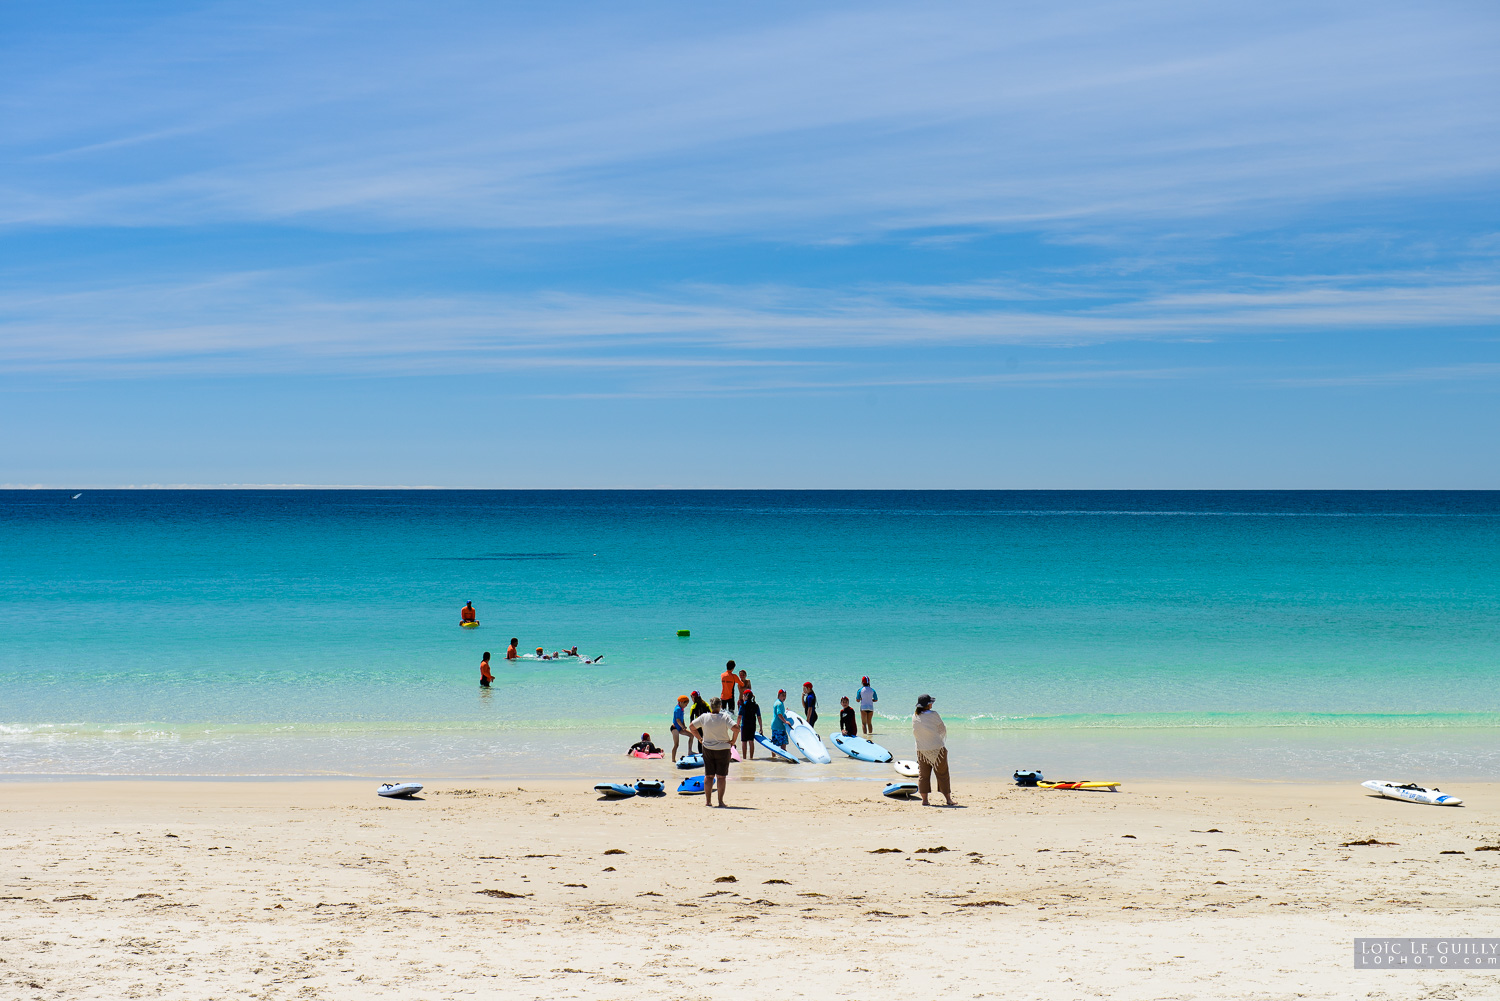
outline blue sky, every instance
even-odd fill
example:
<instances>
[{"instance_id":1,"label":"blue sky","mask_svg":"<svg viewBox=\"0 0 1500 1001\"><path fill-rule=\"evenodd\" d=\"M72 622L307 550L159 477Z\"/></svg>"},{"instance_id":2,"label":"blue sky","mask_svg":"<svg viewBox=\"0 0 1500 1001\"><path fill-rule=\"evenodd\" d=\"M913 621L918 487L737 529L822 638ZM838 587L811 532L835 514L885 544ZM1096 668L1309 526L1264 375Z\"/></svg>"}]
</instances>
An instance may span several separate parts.
<instances>
[{"instance_id":1,"label":"blue sky","mask_svg":"<svg viewBox=\"0 0 1500 1001\"><path fill-rule=\"evenodd\" d=\"M449 4L7 4L0 12L0 483L68 485L305 483L544 487L1500 487L1494 444L1500 428L1500 11L1486 3L937 5Z\"/></svg>"}]
</instances>

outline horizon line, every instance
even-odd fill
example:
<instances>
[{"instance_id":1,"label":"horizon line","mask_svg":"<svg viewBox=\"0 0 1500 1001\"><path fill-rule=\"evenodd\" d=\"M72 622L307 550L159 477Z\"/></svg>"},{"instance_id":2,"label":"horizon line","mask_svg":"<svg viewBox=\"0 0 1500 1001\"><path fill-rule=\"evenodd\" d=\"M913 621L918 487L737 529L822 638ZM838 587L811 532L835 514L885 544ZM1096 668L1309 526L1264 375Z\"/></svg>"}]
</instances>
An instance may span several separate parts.
<instances>
[{"instance_id":1,"label":"horizon line","mask_svg":"<svg viewBox=\"0 0 1500 1001\"><path fill-rule=\"evenodd\" d=\"M80 493L95 491L241 491L264 490L305 491L594 492L842 492L903 492L916 493L949 492L994 493L1018 492L1223 493L1312 493L1327 492L1360 493L1497 493L1500 488L1470 487L785 487L669 486L509 487L414 485L284 484L147 484L96 486L29 484L0 484L0 492L76 491Z\"/></svg>"}]
</instances>

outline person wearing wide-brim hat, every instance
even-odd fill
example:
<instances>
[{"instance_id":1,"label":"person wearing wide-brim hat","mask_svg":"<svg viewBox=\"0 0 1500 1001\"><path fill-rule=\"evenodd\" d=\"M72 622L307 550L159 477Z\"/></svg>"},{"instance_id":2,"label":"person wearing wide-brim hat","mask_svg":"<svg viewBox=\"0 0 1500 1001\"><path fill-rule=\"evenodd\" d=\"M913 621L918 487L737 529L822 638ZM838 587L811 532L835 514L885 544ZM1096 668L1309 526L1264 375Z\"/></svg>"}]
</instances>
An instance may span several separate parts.
<instances>
[{"instance_id":1,"label":"person wearing wide-brim hat","mask_svg":"<svg viewBox=\"0 0 1500 1001\"><path fill-rule=\"evenodd\" d=\"M931 695L923 694L917 700L913 721L913 728L919 767L919 792L923 806L928 806L932 782L935 776L938 791L942 793L948 806L956 805L951 793L947 750L945 745L946 727L938 713L932 709L935 700Z\"/></svg>"}]
</instances>

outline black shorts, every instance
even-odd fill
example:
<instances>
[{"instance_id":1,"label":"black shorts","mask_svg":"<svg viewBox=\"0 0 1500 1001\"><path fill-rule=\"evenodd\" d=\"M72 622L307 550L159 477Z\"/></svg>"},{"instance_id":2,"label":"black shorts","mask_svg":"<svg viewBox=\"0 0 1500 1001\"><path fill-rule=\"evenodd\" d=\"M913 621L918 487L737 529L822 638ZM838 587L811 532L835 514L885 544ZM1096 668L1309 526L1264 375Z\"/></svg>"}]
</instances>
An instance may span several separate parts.
<instances>
[{"instance_id":1,"label":"black shorts","mask_svg":"<svg viewBox=\"0 0 1500 1001\"><path fill-rule=\"evenodd\" d=\"M706 749L702 751L705 767L705 777L725 776L729 775L729 766L731 759L731 750L726 748L721 750Z\"/></svg>"},{"instance_id":2,"label":"black shorts","mask_svg":"<svg viewBox=\"0 0 1500 1001\"><path fill-rule=\"evenodd\" d=\"M490 681L481 677L480 682L480 686L483 688L490 688Z\"/></svg>"}]
</instances>

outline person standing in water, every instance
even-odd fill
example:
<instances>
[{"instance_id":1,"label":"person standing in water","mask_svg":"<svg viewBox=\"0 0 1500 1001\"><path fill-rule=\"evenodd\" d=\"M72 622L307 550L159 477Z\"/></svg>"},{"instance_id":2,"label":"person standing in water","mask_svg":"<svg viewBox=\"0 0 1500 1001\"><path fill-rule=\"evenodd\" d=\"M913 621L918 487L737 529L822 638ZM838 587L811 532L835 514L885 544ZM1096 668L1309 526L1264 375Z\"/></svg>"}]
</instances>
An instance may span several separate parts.
<instances>
[{"instance_id":1,"label":"person standing in water","mask_svg":"<svg viewBox=\"0 0 1500 1001\"><path fill-rule=\"evenodd\" d=\"M773 705L772 714L772 727L771 742L778 747L785 748L788 743L788 733L789 725L786 715L785 699L787 692L783 689L778 691L777 699Z\"/></svg>"},{"instance_id":2,"label":"person standing in water","mask_svg":"<svg viewBox=\"0 0 1500 1001\"><path fill-rule=\"evenodd\" d=\"M732 710L736 706L735 693L739 680L735 673L735 661L728 660L725 669L721 675L721 693L720 700Z\"/></svg>"},{"instance_id":3,"label":"person standing in water","mask_svg":"<svg viewBox=\"0 0 1500 1001\"><path fill-rule=\"evenodd\" d=\"M946 727L938 713L931 708L935 700L932 696L925 694L918 698L913 716L913 729L919 765L919 792L923 806L931 805L928 800L932 782L935 777L938 791L942 793L948 806L956 805L951 793L947 752L945 744Z\"/></svg>"},{"instance_id":4,"label":"person standing in water","mask_svg":"<svg viewBox=\"0 0 1500 1001\"><path fill-rule=\"evenodd\" d=\"M817 709L817 698L813 689L813 685L810 681L804 683L801 698L804 717L810 727L814 726L818 718Z\"/></svg>"},{"instance_id":5,"label":"person standing in water","mask_svg":"<svg viewBox=\"0 0 1500 1001\"><path fill-rule=\"evenodd\" d=\"M850 705L849 697L842 697L839 718L840 729L843 735L849 737L857 737L858 733L855 710Z\"/></svg>"},{"instance_id":6,"label":"person standing in water","mask_svg":"<svg viewBox=\"0 0 1500 1001\"><path fill-rule=\"evenodd\" d=\"M869 677L863 677L861 686L856 693L855 697L859 704L862 726L864 735L869 736L873 735L873 725L874 705L878 700L878 696L871 685Z\"/></svg>"},{"instance_id":7,"label":"person standing in water","mask_svg":"<svg viewBox=\"0 0 1500 1001\"><path fill-rule=\"evenodd\" d=\"M477 613L473 606L472 601L468 601L461 610L461 622L477 622Z\"/></svg>"},{"instance_id":8,"label":"person standing in water","mask_svg":"<svg viewBox=\"0 0 1500 1001\"><path fill-rule=\"evenodd\" d=\"M755 744L755 737L760 731L762 720L761 711L753 696L753 692L748 689L742 689L742 699L739 706L739 723L742 746L741 753L745 760L753 759Z\"/></svg>"},{"instance_id":9,"label":"person standing in water","mask_svg":"<svg viewBox=\"0 0 1500 1001\"><path fill-rule=\"evenodd\" d=\"M676 706L673 713L671 728L673 743L671 760L675 763L678 757L677 753L680 738L685 736L687 740L687 754L693 753L694 739L688 729L686 714L690 701L687 695L678 697Z\"/></svg>"},{"instance_id":10,"label":"person standing in water","mask_svg":"<svg viewBox=\"0 0 1500 1001\"><path fill-rule=\"evenodd\" d=\"M510 644L506 654L506 660L515 660L519 658L518 649L518 638L512 637L510 640Z\"/></svg>"},{"instance_id":11,"label":"person standing in water","mask_svg":"<svg viewBox=\"0 0 1500 1001\"><path fill-rule=\"evenodd\" d=\"M722 711L724 704L722 700L714 699L709 713L695 718L690 724L691 732L699 739L705 766L705 805L713 806L713 791L717 778L718 807L725 807L724 798L733 744L739 736L739 727L730 713Z\"/></svg>"},{"instance_id":12,"label":"person standing in water","mask_svg":"<svg viewBox=\"0 0 1500 1001\"><path fill-rule=\"evenodd\" d=\"M484 651L480 665L480 684L481 688L489 688L493 679L490 666L491 655L489 651Z\"/></svg>"}]
</instances>

